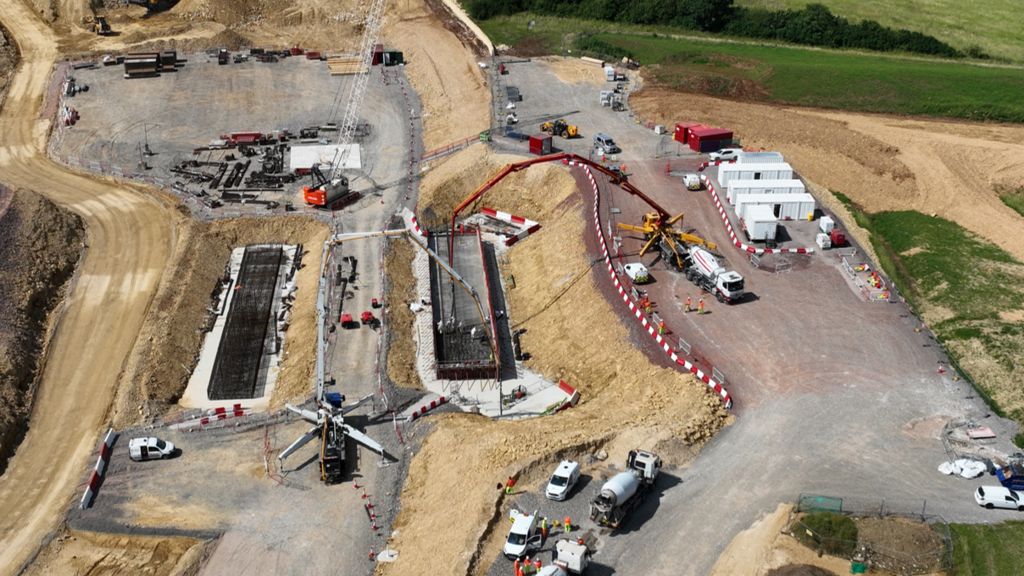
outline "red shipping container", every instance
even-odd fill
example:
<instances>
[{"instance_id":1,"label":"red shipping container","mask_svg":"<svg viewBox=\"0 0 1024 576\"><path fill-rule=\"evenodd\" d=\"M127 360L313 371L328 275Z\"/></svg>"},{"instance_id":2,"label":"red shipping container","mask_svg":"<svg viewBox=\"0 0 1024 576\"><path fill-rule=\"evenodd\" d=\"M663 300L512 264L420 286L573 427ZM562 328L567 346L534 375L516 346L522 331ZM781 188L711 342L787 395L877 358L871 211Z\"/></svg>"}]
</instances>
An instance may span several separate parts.
<instances>
[{"instance_id":1,"label":"red shipping container","mask_svg":"<svg viewBox=\"0 0 1024 576\"><path fill-rule=\"evenodd\" d=\"M383 44L376 44L373 49L371 65L378 65L383 63L384 48Z\"/></svg>"},{"instance_id":2,"label":"red shipping container","mask_svg":"<svg viewBox=\"0 0 1024 576\"><path fill-rule=\"evenodd\" d=\"M538 155L546 155L551 153L552 147L552 135L542 134L540 135L534 135L529 137L529 147L530 153Z\"/></svg>"},{"instance_id":3,"label":"red shipping container","mask_svg":"<svg viewBox=\"0 0 1024 576\"><path fill-rule=\"evenodd\" d=\"M310 51L305 53L305 55L306 59L311 60L319 60L321 55L319 51Z\"/></svg>"},{"instance_id":4,"label":"red shipping container","mask_svg":"<svg viewBox=\"0 0 1024 576\"><path fill-rule=\"evenodd\" d=\"M704 149L708 144L703 145L700 143L709 141L722 142L728 142L733 139L733 135L732 131L718 128L700 127L691 129L688 139L689 146L695 151L709 151Z\"/></svg>"},{"instance_id":5,"label":"red shipping container","mask_svg":"<svg viewBox=\"0 0 1024 576\"><path fill-rule=\"evenodd\" d=\"M674 134L673 136L674 140L683 144L687 144L688 137L691 129L699 127L704 127L704 125L697 123L677 123L675 126Z\"/></svg>"}]
</instances>

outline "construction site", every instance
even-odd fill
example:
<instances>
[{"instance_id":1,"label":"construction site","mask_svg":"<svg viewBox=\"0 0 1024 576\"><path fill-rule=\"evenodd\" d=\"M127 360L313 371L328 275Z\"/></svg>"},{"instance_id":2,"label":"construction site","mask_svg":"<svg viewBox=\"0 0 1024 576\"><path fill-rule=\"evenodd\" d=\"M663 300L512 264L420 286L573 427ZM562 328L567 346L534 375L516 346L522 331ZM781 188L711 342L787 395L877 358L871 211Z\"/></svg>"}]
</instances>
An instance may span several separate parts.
<instances>
[{"instance_id":1,"label":"construction site","mask_svg":"<svg viewBox=\"0 0 1024 576\"><path fill-rule=\"evenodd\" d=\"M788 141L779 125L811 126L855 147L853 133L878 117L824 118L826 114L677 94L648 86L636 63L569 57L522 58L503 53L454 1L369 2L190 0L146 3L14 0L0 4L0 21L19 61L0 70L0 277L11 292L0 304L0 395L9 405L0 420L0 574L461 574L467 575L756 574L808 565L836 574L870 562L873 574L952 573L949 523L988 523L993 516L970 494L989 479L951 470L1013 466L1017 423L991 410L883 269L868 234L831 189L872 207L875 179L856 189L820 155L831 143ZM823 509L847 514L861 526L863 559L824 555L797 542L806 513ZM968 139L949 125L921 120L921 133ZM911 198L914 181L905 181L882 198ZM842 169L875 174L873 166L843 160ZM755 122L772 113L781 117L769 130Z\"/></svg>"}]
</instances>

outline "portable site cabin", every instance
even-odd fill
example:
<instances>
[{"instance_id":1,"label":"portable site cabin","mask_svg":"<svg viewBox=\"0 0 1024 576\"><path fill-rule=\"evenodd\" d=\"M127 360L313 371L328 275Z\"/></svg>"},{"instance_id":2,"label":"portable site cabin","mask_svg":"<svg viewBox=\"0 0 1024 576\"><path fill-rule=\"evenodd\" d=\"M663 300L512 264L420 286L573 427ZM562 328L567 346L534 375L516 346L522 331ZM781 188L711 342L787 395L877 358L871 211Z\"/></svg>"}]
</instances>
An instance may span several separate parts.
<instances>
[{"instance_id":1,"label":"portable site cabin","mask_svg":"<svg viewBox=\"0 0 1024 576\"><path fill-rule=\"evenodd\" d=\"M729 203L736 204L736 200L737 196L749 194L801 194L806 193L806 188L802 181L796 179L782 180L751 180L731 179L727 186L727 199Z\"/></svg>"},{"instance_id":2,"label":"portable site cabin","mask_svg":"<svg viewBox=\"0 0 1024 576\"><path fill-rule=\"evenodd\" d=\"M724 164L719 167L718 180L722 186L727 186L731 180L788 180L793 179L793 169L788 163L782 162L781 163L753 164L744 163Z\"/></svg>"},{"instance_id":3,"label":"portable site cabin","mask_svg":"<svg viewBox=\"0 0 1024 576\"><path fill-rule=\"evenodd\" d=\"M757 152L747 151L741 151L738 156L736 162L740 164L763 164L784 163L784 158L780 152L762 151Z\"/></svg>"},{"instance_id":4,"label":"portable site cabin","mask_svg":"<svg viewBox=\"0 0 1024 576\"><path fill-rule=\"evenodd\" d=\"M747 206L745 217L741 218L741 223L751 241L775 241L778 223L778 219L772 212L771 206L763 205Z\"/></svg>"},{"instance_id":5,"label":"portable site cabin","mask_svg":"<svg viewBox=\"0 0 1024 576\"><path fill-rule=\"evenodd\" d=\"M802 194L752 194L738 196L735 210L737 215L742 219L748 216L750 209L760 210L760 206L766 206L774 216L780 220L806 220L813 216L816 209L816 203L812 195L806 193Z\"/></svg>"}]
</instances>

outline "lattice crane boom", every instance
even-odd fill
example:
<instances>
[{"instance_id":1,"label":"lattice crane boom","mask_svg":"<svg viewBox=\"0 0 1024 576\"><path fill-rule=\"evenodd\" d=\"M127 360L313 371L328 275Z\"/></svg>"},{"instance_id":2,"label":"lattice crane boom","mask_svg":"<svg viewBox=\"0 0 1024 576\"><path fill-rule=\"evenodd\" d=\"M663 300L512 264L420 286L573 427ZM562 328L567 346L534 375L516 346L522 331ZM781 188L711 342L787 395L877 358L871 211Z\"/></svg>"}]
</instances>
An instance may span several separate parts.
<instances>
[{"instance_id":1,"label":"lattice crane boom","mask_svg":"<svg viewBox=\"0 0 1024 576\"><path fill-rule=\"evenodd\" d=\"M356 77L345 103L345 111L338 138L339 147L329 179L332 183L339 178L340 171L349 152L349 146L353 141L358 120L358 115L366 92L373 55L374 47L377 42L382 25L386 0L372 0L364 25L364 31L359 51L360 59L359 72Z\"/></svg>"}]
</instances>

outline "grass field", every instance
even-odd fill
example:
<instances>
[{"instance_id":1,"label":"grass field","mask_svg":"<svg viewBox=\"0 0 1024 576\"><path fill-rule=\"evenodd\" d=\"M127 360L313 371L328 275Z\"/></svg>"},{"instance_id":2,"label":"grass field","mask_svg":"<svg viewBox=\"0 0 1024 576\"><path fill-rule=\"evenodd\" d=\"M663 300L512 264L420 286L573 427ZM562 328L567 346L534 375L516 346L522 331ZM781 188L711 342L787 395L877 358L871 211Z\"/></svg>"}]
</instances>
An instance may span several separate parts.
<instances>
[{"instance_id":1,"label":"grass field","mask_svg":"<svg viewBox=\"0 0 1024 576\"><path fill-rule=\"evenodd\" d=\"M1024 423L1024 392L1018 384L1024 374L1024 324L1019 317L1024 311L1024 265L999 248L971 234L953 222L912 211L886 212L866 214L839 193L838 198L851 208L859 224L871 233L871 241L884 269L918 313L923 313L926 321L957 364L996 411Z\"/></svg>"},{"instance_id":2,"label":"grass field","mask_svg":"<svg viewBox=\"0 0 1024 576\"><path fill-rule=\"evenodd\" d=\"M969 63L883 55L725 41L708 37L665 37L672 29L655 29L584 20L564 19L520 14L483 21L481 25L496 43L525 49L530 53L565 53L575 45L576 36L565 31L582 32L601 43L631 54L646 67L645 77L658 84L682 90L726 97L763 100L797 105L874 112L1016 122L1024 122L1024 69L980 66Z\"/></svg>"},{"instance_id":3,"label":"grass field","mask_svg":"<svg viewBox=\"0 0 1024 576\"><path fill-rule=\"evenodd\" d=\"M958 576L1000 576L1010 574L1020 574L1024 565L1024 522L1012 521L994 525L970 525L954 524L950 526L953 535L954 549L954 573Z\"/></svg>"},{"instance_id":4,"label":"grass field","mask_svg":"<svg viewBox=\"0 0 1024 576\"><path fill-rule=\"evenodd\" d=\"M1000 199L1008 206L1023 216L1024 216L1024 187L1013 190L1000 191Z\"/></svg>"},{"instance_id":5,"label":"grass field","mask_svg":"<svg viewBox=\"0 0 1024 576\"><path fill-rule=\"evenodd\" d=\"M1024 60L1024 45L1021 41L1021 31L1024 27L1024 11L1020 11L1020 3L1013 0L992 0L982 3L972 3L959 0L736 0L736 5L754 8L782 9L786 8L799 9L812 2L826 5L833 13L855 21L866 19L874 20L885 26L908 29L932 35L960 50L976 45L992 56L1020 62Z\"/></svg>"}]
</instances>

